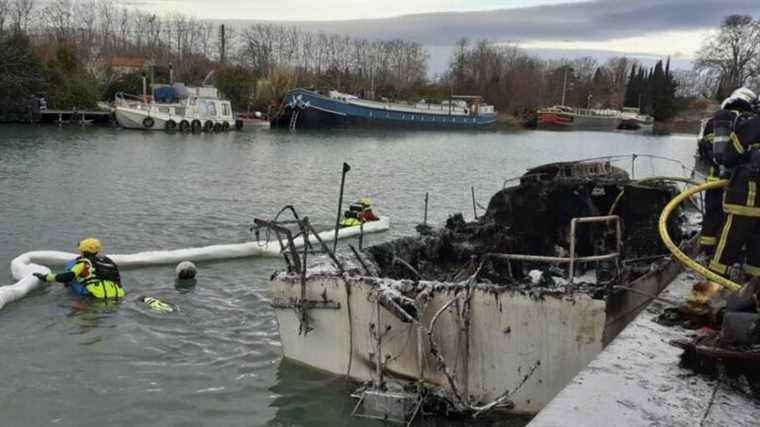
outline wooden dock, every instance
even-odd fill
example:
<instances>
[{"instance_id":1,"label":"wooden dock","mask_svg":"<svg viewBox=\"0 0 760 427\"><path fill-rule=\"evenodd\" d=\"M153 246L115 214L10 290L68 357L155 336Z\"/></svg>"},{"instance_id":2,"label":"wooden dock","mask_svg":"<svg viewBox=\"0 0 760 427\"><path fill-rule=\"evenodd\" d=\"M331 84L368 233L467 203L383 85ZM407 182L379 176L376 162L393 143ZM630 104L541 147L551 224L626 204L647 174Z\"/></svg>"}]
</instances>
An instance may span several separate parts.
<instances>
[{"instance_id":1,"label":"wooden dock","mask_svg":"<svg viewBox=\"0 0 760 427\"><path fill-rule=\"evenodd\" d=\"M108 111L96 110L67 110L48 109L36 113L36 122L41 123L55 123L60 125L65 124L108 124L112 122L112 113Z\"/></svg>"}]
</instances>

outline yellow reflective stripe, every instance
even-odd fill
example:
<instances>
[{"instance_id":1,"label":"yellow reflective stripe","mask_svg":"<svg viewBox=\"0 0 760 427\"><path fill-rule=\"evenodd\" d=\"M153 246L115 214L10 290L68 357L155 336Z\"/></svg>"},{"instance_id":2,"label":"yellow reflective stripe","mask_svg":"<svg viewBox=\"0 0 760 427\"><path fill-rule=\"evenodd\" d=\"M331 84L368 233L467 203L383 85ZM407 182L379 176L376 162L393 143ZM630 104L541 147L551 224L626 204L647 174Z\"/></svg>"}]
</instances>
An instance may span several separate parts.
<instances>
[{"instance_id":1,"label":"yellow reflective stripe","mask_svg":"<svg viewBox=\"0 0 760 427\"><path fill-rule=\"evenodd\" d=\"M727 267L719 262L719 261L724 253L728 235L732 226L733 220L733 215L729 214L726 219L721 235L720 241L717 247L713 258L710 264L711 269L720 273L725 274Z\"/></svg>"},{"instance_id":2,"label":"yellow reflective stripe","mask_svg":"<svg viewBox=\"0 0 760 427\"><path fill-rule=\"evenodd\" d=\"M746 204L747 207L755 207L756 192L757 188L756 182L752 181L749 181L747 201Z\"/></svg>"},{"instance_id":3,"label":"yellow reflective stripe","mask_svg":"<svg viewBox=\"0 0 760 427\"><path fill-rule=\"evenodd\" d=\"M749 207L740 205L724 203L723 209L725 213L742 216L753 217L760 218L760 207Z\"/></svg>"},{"instance_id":4,"label":"yellow reflective stripe","mask_svg":"<svg viewBox=\"0 0 760 427\"><path fill-rule=\"evenodd\" d=\"M85 267L86 264L89 264L89 261L85 259L78 262L72 267L71 267L70 271L74 273L77 278L81 278L82 271Z\"/></svg>"},{"instance_id":5,"label":"yellow reflective stripe","mask_svg":"<svg viewBox=\"0 0 760 427\"><path fill-rule=\"evenodd\" d=\"M125 295L124 289L110 281L99 281L94 283L93 283L86 286L88 293L94 297L99 299L110 298L123 298Z\"/></svg>"},{"instance_id":6,"label":"yellow reflective stripe","mask_svg":"<svg viewBox=\"0 0 760 427\"><path fill-rule=\"evenodd\" d=\"M730 136L730 138L736 150L739 154L744 154L745 150L736 134L732 132Z\"/></svg>"},{"instance_id":7,"label":"yellow reflective stripe","mask_svg":"<svg viewBox=\"0 0 760 427\"><path fill-rule=\"evenodd\" d=\"M755 277L760 277L760 267L756 267L748 264L744 264L743 268L745 272Z\"/></svg>"},{"instance_id":8,"label":"yellow reflective stripe","mask_svg":"<svg viewBox=\"0 0 760 427\"><path fill-rule=\"evenodd\" d=\"M722 180L721 179L721 178L714 176L711 173L711 175L707 177L706 181L709 182L713 182Z\"/></svg>"},{"instance_id":9,"label":"yellow reflective stripe","mask_svg":"<svg viewBox=\"0 0 760 427\"><path fill-rule=\"evenodd\" d=\"M703 246L712 246L717 245L718 241L717 237L700 236L699 243Z\"/></svg>"}]
</instances>

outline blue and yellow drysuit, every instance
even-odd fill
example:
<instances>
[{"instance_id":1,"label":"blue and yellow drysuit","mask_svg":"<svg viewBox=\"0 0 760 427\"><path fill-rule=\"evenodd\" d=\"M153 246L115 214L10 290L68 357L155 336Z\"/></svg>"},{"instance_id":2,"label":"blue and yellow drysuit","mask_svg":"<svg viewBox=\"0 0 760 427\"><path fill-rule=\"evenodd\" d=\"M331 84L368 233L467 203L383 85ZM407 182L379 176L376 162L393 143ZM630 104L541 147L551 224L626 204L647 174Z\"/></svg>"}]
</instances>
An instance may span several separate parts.
<instances>
[{"instance_id":1,"label":"blue and yellow drysuit","mask_svg":"<svg viewBox=\"0 0 760 427\"><path fill-rule=\"evenodd\" d=\"M66 271L57 275L52 274L46 275L46 281L64 283L75 293L82 296L90 296L99 299L105 299L124 298L126 291L122 285L119 270L115 263L109 257L88 254L77 258L66 265Z\"/></svg>"},{"instance_id":2,"label":"blue and yellow drysuit","mask_svg":"<svg viewBox=\"0 0 760 427\"><path fill-rule=\"evenodd\" d=\"M371 205L371 200L365 196L358 202L352 203L347 211L344 212L344 218L341 222L341 227L347 227L358 226L365 222L377 221L379 219L372 210Z\"/></svg>"},{"instance_id":3,"label":"blue and yellow drysuit","mask_svg":"<svg viewBox=\"0 0 760 427\"><path fill-rule=\"evenodd\" d=\"M362 223L361 216L363 209L362 204L358 203L352 203L347 211L344 212L344 218L341 222L341 227L345 227L360 226Z\"/></svg>"}]
</instances>

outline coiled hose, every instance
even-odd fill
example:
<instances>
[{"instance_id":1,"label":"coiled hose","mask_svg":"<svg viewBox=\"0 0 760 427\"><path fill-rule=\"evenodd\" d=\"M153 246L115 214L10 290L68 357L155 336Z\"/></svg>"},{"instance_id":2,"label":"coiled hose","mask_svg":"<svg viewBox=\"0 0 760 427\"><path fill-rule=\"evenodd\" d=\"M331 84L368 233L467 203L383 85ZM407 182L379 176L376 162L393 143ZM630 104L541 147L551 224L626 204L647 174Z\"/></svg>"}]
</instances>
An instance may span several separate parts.
<instances>
[{"instance_id":1,"label":"coiled hose","mask_svg":"<svg viewBox=\"0 0 760 427\"><path fill-rule=\"evenodd\" d=\"M659 219L658 230L662 240L666 246L678 261L682 263L685 267L689 268L705 278L727 289L732 292L738 292L742 286L709 270L689 257L675 245L668 233L667 226L668 219L674 210L685 200L698 193L713 189L723 188L729 185L729 180L720 180L718 181L708 182L686 190L670 201L663 210Z\"/></svg>"}]
</instances>

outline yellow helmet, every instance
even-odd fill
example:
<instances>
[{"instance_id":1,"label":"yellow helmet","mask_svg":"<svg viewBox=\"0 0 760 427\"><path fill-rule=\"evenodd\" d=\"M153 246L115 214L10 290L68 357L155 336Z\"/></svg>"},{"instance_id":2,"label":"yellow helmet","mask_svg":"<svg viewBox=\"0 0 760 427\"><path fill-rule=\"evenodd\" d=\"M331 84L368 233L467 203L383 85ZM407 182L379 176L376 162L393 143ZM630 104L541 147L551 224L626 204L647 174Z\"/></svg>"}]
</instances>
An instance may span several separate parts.
<instances>
[{"instance_id":1,"label":"yellow helmet","mask_svg":"<svg viewBox=\"0 0 760 427\"><path fill-rule=\"evenodd\" d=\"M101 242L95 238L88 238L79 242L78 247L79 252L84 254L85 253L89 253L96 254L100 252L102 248Z\"/></svg>"},{"instance_id":2,"label":"yellow helmet","mask_svg":"<svg viewBox=\"0 0 760 427\"><path fill-rule=\"evenodd\" d=\"M368 197L364 197L360 199L360 204L364 206L365 207L370 207L372 203L371 199Z\"/></svg>"}]
</instances>

